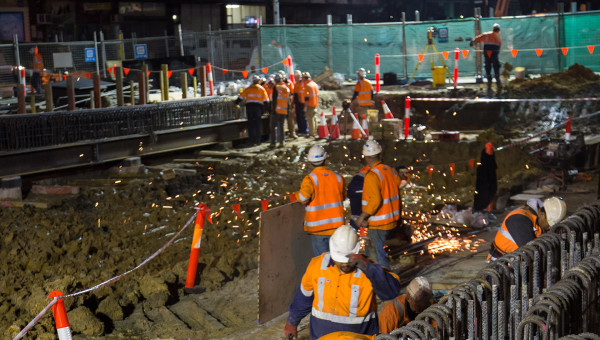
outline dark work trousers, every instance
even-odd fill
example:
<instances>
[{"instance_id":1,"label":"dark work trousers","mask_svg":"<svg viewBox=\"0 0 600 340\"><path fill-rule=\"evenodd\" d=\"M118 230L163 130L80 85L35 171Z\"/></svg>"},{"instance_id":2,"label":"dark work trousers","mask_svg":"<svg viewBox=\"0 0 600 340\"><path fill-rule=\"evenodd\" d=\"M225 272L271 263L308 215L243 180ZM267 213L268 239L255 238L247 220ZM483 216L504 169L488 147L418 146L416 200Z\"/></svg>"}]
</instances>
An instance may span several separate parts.
<instances>
[{"instance_id":1,"label":"dark work trousers","mask_svg":"<svg viewBox=\"0 0 600 340\"><path fill-rule=\"evenodd\" d=\"M255 103L250 103L246 105L247 126L249 138L249 142L253 144L258 144L261 142L262 132L262 122L261 118L263 111L263 105Z\"/></svg>"},{"instance_id":2,"label":"dark work trousers","mask_svg":"<svg viewBox=\"0 0 600 340\"><path fill-rule=\"evenodd\" d=\"M305 108L305 104L297 101L296 100L295 105L296 120L298 128L298 133L301 134L306 134L308 133L307 128L307 122L304 110Z\"/></svg>"},{"instance_id":3,"label":"dark work trousers","mask_svg":"<svg viewBox=\"0 0 600 340\"><path fill-rule=\"evenodd\" d=\"M484 44L484 56L486 77L488 82L488 88L491 88L492 81L491 70L493 66L494 72L494 76L496 80L498 88L502 86L500 78L500 63L498 58L499 52L499 45Z\"/></svg>"},{"instance_id":4,"label":"dark work trousers","mask_svg":"<svg viewBox=\"0 0 600 340\"><path fill-rule=\"evenodd\" d=\"M270 143L275 145L275 142L283 143L284 139L284 130L283 132L284 123L287 117L287 115L272 112L270 115Z\"/></svg>"}]
</instances>

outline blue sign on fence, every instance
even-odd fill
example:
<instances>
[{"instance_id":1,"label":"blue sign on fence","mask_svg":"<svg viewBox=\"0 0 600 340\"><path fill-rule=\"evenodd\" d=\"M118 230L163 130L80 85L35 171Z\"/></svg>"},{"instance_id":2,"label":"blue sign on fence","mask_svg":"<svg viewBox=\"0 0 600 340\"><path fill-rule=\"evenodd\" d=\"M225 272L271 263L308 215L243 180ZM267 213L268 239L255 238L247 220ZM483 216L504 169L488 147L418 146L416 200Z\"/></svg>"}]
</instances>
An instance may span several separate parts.
<instances>
[{"instance_id":1,"label":"blue sign on fence","mask_svg":"<svg viewBox=\"0 0 600 340\"><path fill-rule=\"evenodd\" d=\"M438 42L441 43L447 43L448 41L448 28L446 27L442 27L438 28Z\"/></svg>"},{"instance_id":2,"label":"blue sign on fence","mask_svg":"<svg viewBox=\"0 0 600 340\"><path fill-rule=\"evenodd\" d=\"M95 49L93 48L85 48L85 62L95 62L96 60Z\"/></svg>"},{"instance_id":3,"label":"blue sign on fence","mask_svg":"<svg viewBox=\"0 0 600 340\"><path fill-rule=\"evenodd\" d=\"M143 60L148 59L147 46L146 44L138 44L134 45L134 59L139 60Z\"/></svg>"}]
</instances>

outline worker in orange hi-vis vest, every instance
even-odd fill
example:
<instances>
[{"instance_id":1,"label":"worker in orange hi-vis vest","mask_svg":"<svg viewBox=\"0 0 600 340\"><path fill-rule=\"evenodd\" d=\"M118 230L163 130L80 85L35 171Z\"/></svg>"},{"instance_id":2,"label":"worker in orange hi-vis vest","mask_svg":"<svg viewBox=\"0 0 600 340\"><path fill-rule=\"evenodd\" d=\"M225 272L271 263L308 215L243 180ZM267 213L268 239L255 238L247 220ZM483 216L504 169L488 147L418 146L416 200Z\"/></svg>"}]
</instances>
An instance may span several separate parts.
<instances>
[{"instance_id":1,"label":"worker in orange hi-vis vest","mask_svg":"<svg viewBox=\"0 0 600 340\"><path fill-rule=\"evenodd\" d=\"M379 315L379 331L382 333L389 333L398 328L407 324L416 319L416 317L433 303L433 295L431 286L425 277L420 276L412 280L407 287L407 294L400 295L393 300L387 302L384 306Z\"/></svg>"},{"instance_id":2,"label":"worker in orange hi-vis vest","mask_svg":"<svg viewBox=\"0 0 600 340\"><path fill-rule=\"evenodd\" d=\"M374 102L373 100L374 96L373 92L374 90L372 84L366 77L366 72L364 68L360 68L357 72L357 76L358 80L355 86L354 93L352 99L353 102L356 98L359 106L358 112L360 117L368 114L367 110L374 107Z\"/></svg>"},{"instance_id":3,"label":"worker in orange hi-vis vest","mask_svg":"<svg viewBox=\"0 0 600 340\"><path fill-rule=\"evenodd\" d=\"M485 63L485 68L488 85L488 94L490 94L492 90L492 82L491 69L494 68L494 76L496 80L498 93L500 93L502 89L502 84L500 78L500 63L498 57L502 42L500 35L501 32L499 24L495 23L492 27L492 31L483 33L477 36L471 41L470 46L473 47L475 43L483 43L483 51Z\"/></svg>"},{"instance_id":4,"label":"worker in orange hi-vis vest","mask_svg":"<svg viewBox=\"0 0 600 340\"><path fill-rule=\"evenodd\" d=\"M401 179L397 174L396 170L382 163L381 158L382 148L375 140L368 140L363 146L362 153L369 168L364 179L362 198L362 212L356 220L356 226L361 227L368 228L368 237L371 242L371 251L375 253L372 257L385 268L389 268L386 251L384 247L384 243L391 230L395 228L401 219L401 200L400 193Z\"/></svg>"},{"instance_id":5,"label":"worker in orange hi-vis vest","mask_svg":"<svg viewBox=\"0 0 600 340\"><path fill-rule=\"evenodd\" d=\"M288 134L291 139L298 139L295 131L295 121L296 117L294 109L294 103L293 98L295 91L295 84L290 81L284 71L279 71L283 81L290 91L291 100L290 105L287 116L287 122Z\"/></svg>"},{"instance_id":6,"label":"worker in orange hi-vis vest","mask_svg":"<svg viewBox=\"0 0 600 340\"><path fill-rule=\"evenodd\" d=\"M316 120L315 122L316 111L319 101L319 92L317 84L311 79L311 74L305 71L302 75L304 82L304 91L306 112L306 116L308 123L309 136L316 138Z\"/></svg>"},{"instance_id":7,"label":"worker in orange hi-vis vest","mask_svg":"<svg viewBox=\"0 0 600 340\"><path fill-rule=\"evenodd\" d=\"M252 76L252 84L243 91L238 98L235 103L238 104L244 99L246 106L247 126L250 144L257 145L261 143L262 131L262 114L269 109L269 98L264 88L259 85L261 78L257 75Z\"/></svg>"},{"instance_id":8,"label":"worker in orange hi-vis vest","mask_svg":"<svg viewBox=\"0 0 600 340\"><path fill-rule=\"evenodd\" d=\"M302 77L302 74L300 70L295 70L294 74L296 81L294 88L294 106L296 117L296 121L299 135L306 135L308 132L308 127L305 112L305 100L304 93L305 81Z\"/></svg>"},{"instance_id":9,"label":"worker in orange hi-vis vest","mask_svg":"<svg viewBox=\"0 0 600 340\"><path fill-rule=\"evenodd\" d=\"M310 163L314 168L309 175L305 176L302 182L301 187L296 196L306 207L305 214L304 230L311 235L313 250L315 256L321 255L324 252L328 251L329 239L333 232L345 222L345 212L343 204L346 193L344 182L342 177L327 168L325 164L327 157L327 153L321 145L314 145L309 150L307 158Z\"/></svg>"},{"instance_id":10,"label":"worker in orange hi-vis vest","mask_svg":"<svg viewBox=\"0 0 600 340\"><path fill-rule=\"evenodd\" d=\"M272 101L272 109L270 117L270 147L276 147L276 140L279 144L279 148L284 146L284 122L287 117L291 98L289 89L283 81L280 74L275 74L274 77L275 86L273 90Z\"/></svg>"},{"instance_id":11,"label":"worker in orange hi-vis vest","mask_svg":"<svg viewBox=\"0 0 600 340\"><path fill-rule=\"evenodd\" d=\"M33 51L33 71L31 81L32 86L36 93L43 93L42 84L42 76L44 69L44 65L42 56L39 52L37 45Z\"/></svg>"}]
</instances>

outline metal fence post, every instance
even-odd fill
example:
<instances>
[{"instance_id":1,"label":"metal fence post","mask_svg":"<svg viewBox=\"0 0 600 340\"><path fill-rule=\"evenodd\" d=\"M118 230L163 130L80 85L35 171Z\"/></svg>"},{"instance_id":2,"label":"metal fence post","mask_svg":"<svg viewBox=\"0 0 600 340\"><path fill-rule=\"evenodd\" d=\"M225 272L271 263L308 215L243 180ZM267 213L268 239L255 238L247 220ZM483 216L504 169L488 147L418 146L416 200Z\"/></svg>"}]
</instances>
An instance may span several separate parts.
<instances>
[{"instance_id":1,"label":"metal fence post","mask_svg":"<svg viewBox=\"0 0 600 340\"><path fill-rule=\"evenodd\" d=\"M349 75L353 74L354 70L353 39L353 21L352 14L347 14L347 21L349 33L348 36L348 68L348 75Z\"/></svg>"},{"instance_id":2,"label":"metal fence post","mask_svg":"<svg viewBox=\"0 0 600 340\"><path fill-rule=\"evenodd\" d=\"M476 77L476 83L483 83L482 68L482 59L481 52L477 50L476 55L475 73ZM474 10L474 26L475 36L481 34L481 8L477 6Z\"/></svg>"},{"instance_id":3,"label":"metal fence post","mask_svg":"<svg viewBox=\"0 0 600 340\"><path fill-rule=\"evenodd\" d=\"M331 35L332 15L328 13L327 18L327 50L328 66L332 71L332 57L331 52L332 54L331 47L331 41L332 43Z\"/></svg>"},{"instance_id":4,"label":"metal fence post","mask_svg":"<svg viewBox=\"0 0 600 340\"><path fill-rule=\"evenodd\" d=\"M120 106L124 106L124 102L123 83L123 78L122 67L119 66L115 68L116 89L117 93L117 105Z\"/></svg>"},{"instance_id":5,"label":"metal fence post","mask_svg":"<svg viewBox=\"0 0 600 340\"><path fill-rule=\"evenodd\" d=\"M16 33L14 36L14 50L15 60L18 67L18 71L19 83L20 85L22 82L21 74L20 69L21 66L19 48L18 36Z\"/></svg>"},{"instance_id":6,"label":"metal fence post","mask_svg":"<svg viewBox=\"0 0 600 340\"><path fill-rule=\"evenodd\" d=\"M99 74L99 59L100 57L98 52L97 33L98 32L94 31L94 45L95 59L96 73Z\"/></svg>"},{"instance_id":7,"label":"metal fence post","mask_svg":"<svg viewBox=\"0 0 600 340\"><path fill-rule=\"evenodd\" d=\"M403 75L404 79L407 79L407 56L406 35L406 16L405 12L402 12L402 44L403 64Z\"/></svg>"},{"instance_id":8,"label":"metal fence post","mask_svg":"<svg viewBox=\"0 0 600 340\"><path fill-rule=\"evenodd\" d=\"M170 57L169 52L169 38L166 30L164 30L164 36L166 57L168 58Z\"/></svg>"},{"instance_id":9,"label":"metal fence post","mask_svg":"<svg viewBox=\"0 0 600 340\"><path fill-rule=\"evenodd\" d=\"M107 77L106 68L106 59L107 61L106 52L106 47L104 37L104 35L102 31L100 31L100 36L102 55L102 63L103 77L105 78Z\"/></svg>"},{"instance_id":10,"label":"metal fence post","mask_svg":"<svg viewBox=\"0 0 600 340\"><path fill-rule=\"evenodd\" d=\"M257 31L258 41L258 48L259 62L258 60L259 69L261 69L262 71L263 66L262 61L263 63L262 48L262 31L261 33L262 27L258 27Z\"/></svg>"},{"instance_id":11,"label":"metal fence post","mask_svg":"<svg viewBox=\"0 0 600 340\"><path fill-rule=\"evenodd\" d=\"M214 63L214 59L213 40L213 36L211 28L211 24L209 24L208 27L209 30L208 35L208 44L210 60L209 61L210 63Z\"/></svg>"},{"instance_id":12,"label":"metal fence post","mask_svg":"<svg viewBox=\"0 0 600 340\"><path fill-rule=\"evenodd\" d=\"M178 24L178 33L180 52L180 56L184 56L184 48L183 44L182 29L181 24Z\"/></svg>"}]
</instances>

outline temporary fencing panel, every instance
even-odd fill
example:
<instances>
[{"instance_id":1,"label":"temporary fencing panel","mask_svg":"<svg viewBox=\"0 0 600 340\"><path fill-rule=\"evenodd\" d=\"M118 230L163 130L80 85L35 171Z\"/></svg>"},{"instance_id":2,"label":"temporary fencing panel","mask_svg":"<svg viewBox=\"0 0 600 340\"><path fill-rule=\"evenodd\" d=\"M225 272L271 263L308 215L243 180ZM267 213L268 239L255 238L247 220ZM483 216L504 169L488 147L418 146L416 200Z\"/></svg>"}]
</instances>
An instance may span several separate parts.
<instances>
[{"instance_id":1,"label":"temporary fencing panel","mask_svg":"<svg viewBox=\"0 0 600 340\"><path fill-rule=\"evenodd\" d=\"M600 12L588 13L565 14L562 21L564 24L561 36L564 40L561 46L570 47L566 56L562 57L564 61L562 64L565 68L577 63L581 64L597 72L600 72L600 27L598 23L600 19ZM593 54L590 54L587 45L596 45Z\"/></svg>"}]
</instances>

